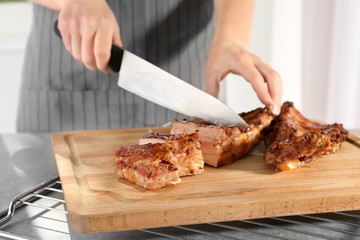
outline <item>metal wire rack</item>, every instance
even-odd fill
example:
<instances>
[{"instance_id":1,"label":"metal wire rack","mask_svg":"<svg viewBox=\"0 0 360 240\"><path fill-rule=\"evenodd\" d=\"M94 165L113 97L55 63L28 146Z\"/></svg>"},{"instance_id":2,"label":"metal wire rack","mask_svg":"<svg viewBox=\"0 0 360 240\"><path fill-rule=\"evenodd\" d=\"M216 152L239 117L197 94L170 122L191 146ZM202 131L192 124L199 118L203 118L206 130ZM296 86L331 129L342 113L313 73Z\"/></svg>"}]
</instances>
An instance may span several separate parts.
<instances>
[{"instance_id":1,"label":"metal wire rack","mask_svg":"<svg viewBox=\"0 0 360 240\"><path fill-rule=\"evenodd\" d=\"M141 232L143 237L153 239L332 239L360 239L360 211L354 211L350 212L337 212L307 215L302 215L283 217L275 217L263 219L246 220L190 225L148 229L134 230L130 232ZM0 236L9 239L33 239L26 236L21 236L17 234L1 230L2 227L11 221L17 209L24 207L39 208L47 212L51 211L60 213L67 214L61 188L61 183L59 177L55 177L17 196L10 204L9 208L0 212ZM48 206L41 204L41 200L51 201L55 204ZM54 194L52 193L57 193L57 197L49 196Z\"/></svg>"}]
</instances>

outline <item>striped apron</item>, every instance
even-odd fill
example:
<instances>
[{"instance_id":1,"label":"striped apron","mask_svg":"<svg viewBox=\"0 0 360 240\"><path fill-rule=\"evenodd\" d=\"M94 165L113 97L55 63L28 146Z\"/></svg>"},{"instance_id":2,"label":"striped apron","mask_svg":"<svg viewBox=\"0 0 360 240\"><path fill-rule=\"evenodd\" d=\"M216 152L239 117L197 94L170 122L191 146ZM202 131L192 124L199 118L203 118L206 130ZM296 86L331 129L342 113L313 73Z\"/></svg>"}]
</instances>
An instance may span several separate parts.
<instances>
[{"instance_id":1,"label":"striped apron","mask_svg":"<svg viewBox=\"0 0 360 240\"><path fill-rule=\"evenodd\" d=\"M53 32L53 25L59 13L34 4L33 11L33 23L26 50L23 71L17 122L17 131L22 132L55 132L60 131L159 126L174 119L184 117L177 113L157 105L122 89L117 86L118 73L103 73L99 71L90 71L81 63L74 59L66 50L62 42ZM108 3L115 15L119 23L124 48L147 60L178 77L201 89L204 89L203 72L206 58L214 31L214 21L212 0L109 0Z\"/></svg>"}]
</instances>

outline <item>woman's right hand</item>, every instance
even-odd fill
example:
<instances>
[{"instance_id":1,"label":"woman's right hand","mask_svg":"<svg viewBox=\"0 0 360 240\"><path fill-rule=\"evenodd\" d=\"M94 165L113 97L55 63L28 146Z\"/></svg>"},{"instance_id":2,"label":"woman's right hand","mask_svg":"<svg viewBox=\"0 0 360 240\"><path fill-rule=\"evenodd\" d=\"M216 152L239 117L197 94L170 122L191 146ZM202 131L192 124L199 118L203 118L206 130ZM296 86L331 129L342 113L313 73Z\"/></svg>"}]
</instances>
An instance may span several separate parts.
<instances>
[{"instance_id":1,"label":"woman's right hand","mask_svg":"<svg viewBox=\"0 0 360 240\"><path fill-rule=\"evenodd\" d=\"M105 0L64 0L59 13L58 25L65 47L72 55L76 59L84 64L88 68L92 70L100 70L104 72L109 72L110 70L108 65L110 57L112 43L122 46L119 26L112 11Z\"/></svg>"}]
</instances>

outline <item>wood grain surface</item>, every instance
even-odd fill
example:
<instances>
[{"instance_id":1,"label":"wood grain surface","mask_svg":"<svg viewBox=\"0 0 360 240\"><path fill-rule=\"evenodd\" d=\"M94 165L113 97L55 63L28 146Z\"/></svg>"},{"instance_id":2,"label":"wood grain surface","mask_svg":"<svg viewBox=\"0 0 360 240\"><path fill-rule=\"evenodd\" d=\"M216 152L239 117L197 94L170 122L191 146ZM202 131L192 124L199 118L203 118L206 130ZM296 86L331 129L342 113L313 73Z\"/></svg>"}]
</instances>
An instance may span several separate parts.
<instances>
[{"instance_id":1,"label":"wood grain surface","mask_svg":"<svg viewBox=\"0 0 360 240\"><path fill-rule=\"evenodd\" d=\"M57 133L52 136L53 147L69 216L73 228L78 232L87 233L105 232L178 225L280 216L360 209L360 139L351 134L338 153L315 159L304 167L284 172L278 172L272 167L266 165L263 154L265 147L261 144L245 157L232 164L218 168L206 167L204 174L182 178L182 183L152 191L147 190L117 176L114 169L114 152L118 146L137 144L139 138L152 132L169 132L169 128L151 128Z\"/></svg>"}]
</instances>

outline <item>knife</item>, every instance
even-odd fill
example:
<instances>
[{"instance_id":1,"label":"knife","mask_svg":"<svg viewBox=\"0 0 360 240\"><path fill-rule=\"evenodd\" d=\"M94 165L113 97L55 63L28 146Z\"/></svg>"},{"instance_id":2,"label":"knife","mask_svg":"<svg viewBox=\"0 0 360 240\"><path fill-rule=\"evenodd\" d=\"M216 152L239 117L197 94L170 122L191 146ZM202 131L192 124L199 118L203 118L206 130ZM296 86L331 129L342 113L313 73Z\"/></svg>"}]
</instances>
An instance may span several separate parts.
<instances>
[{"instance_id":1,"label":"knife","mask_svg":"<svg viewBox=\"0 0 360 240\"><path fill-rule=\"evenodd\" d=\"M232 109L214 97L178 78L132 53L112 43L110 62L109 63L110 69L115 72L119 72L118 85L124 89L162 106L188 116L201 119L216 125L227 126L234 126L247 127L247 123ZM58 21L56 21L54 27L55 33L61 38L60 32L58 29Z\"/></svg>"}]
</instances>

